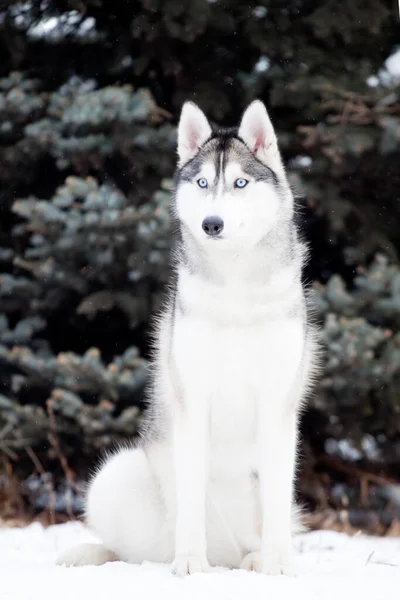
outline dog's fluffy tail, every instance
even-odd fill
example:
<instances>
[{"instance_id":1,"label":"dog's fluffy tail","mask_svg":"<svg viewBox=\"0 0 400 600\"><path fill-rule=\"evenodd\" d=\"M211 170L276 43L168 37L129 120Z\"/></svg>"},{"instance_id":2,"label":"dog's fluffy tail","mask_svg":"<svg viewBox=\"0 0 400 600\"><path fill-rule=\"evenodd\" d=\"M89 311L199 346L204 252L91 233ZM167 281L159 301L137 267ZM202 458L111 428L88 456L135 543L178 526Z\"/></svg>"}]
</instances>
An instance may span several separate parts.
<instances>
[{"instance_id":1,"label":"dog's fluffy tail","mask_svg":"<svg viewBox=\"0 0 400 600\"><path fill-rule=\"evenodd\" d=\"M74 566L83 566L87 565L98 566L106 563L107 562L115 561L119 560L115 554L100 544L90 543L86 543L73 547L62 552L56 559L56 564L69 567Z\"/></svg>"}]
</instances>

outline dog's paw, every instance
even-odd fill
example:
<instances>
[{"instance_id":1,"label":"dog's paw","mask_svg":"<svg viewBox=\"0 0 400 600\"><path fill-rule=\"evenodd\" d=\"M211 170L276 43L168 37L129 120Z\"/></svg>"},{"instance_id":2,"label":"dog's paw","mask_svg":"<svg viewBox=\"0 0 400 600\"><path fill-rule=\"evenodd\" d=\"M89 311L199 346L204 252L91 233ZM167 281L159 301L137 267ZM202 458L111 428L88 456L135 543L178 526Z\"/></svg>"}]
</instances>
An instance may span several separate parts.
<instances>
[{"instance_id":1,"label":"dog's paw","mask_svg":"<svg viewBox=\"0 0 400 600\"><path fill-rule=\"evenodd\" d=\"M262 561L260 552L251 552L246 555L241 562L240 569L251 571L261 572Z\"/></svg>"},{"instance_id":2,"label":"dog's paw","mask_svg":"<svg viewBox=\"0 0 400 600\"><path fill-rule=\"evenodd\" d=\"M268 559L263 561L261 570L263 574L270 575L284 575L293 577L296 576L296 571L291 557L278 557L274 559L270 557Z\"/></svg>"},{"instance_id":3,"label":"dog's paw","mask_svg":"<svg viewBox=\"0 0 400 600\"><path fill-rule=\"evenodd\" d=\"M189 574L210 572L210 567L206 558L204 557L193 555L176 557L172 564L171 568L171 572L175 575L180 576L184 576Z\"/></svg>"}]
</instances>

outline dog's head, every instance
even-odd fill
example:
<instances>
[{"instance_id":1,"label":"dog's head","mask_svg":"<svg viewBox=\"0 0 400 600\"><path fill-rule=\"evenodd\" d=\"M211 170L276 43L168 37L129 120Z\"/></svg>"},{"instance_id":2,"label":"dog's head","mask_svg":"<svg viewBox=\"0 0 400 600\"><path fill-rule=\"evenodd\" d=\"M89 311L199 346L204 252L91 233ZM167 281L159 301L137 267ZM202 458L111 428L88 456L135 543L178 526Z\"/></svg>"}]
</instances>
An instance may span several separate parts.
<instances>
[{"instance_id":1,"label":"dog's head","mask_svg":"<svg viewBox=\"0 0 400 600\"><path fill-rule=\"evenodd\" d=\"M264 104L255 100L244 112L240 125L237 129L222 129L213 131L204 113L193 103L184 103L178 129L178 167L176 181L175 214L184 229L204 247L237 248L251 248L260 243L278 224L281 219L290 214L293 202L279 152L275 133Z\"/></svg>"}]
</instances>

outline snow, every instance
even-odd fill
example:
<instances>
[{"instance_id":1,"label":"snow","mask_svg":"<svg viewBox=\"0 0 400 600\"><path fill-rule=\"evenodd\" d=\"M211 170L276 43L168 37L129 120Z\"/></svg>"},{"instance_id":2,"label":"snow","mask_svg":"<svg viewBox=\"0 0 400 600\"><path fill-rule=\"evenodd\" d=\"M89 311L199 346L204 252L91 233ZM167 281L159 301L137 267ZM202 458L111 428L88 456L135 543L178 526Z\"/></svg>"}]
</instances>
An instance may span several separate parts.
<instances>
[{"instance_id":1,"label":"snow","mask_svg":"<svg viewBox=\"0 0 400 600\"><path fill-rule=\"evenodd\" d=\"M267 7L263 6L260 5L260 6L255 7L252 12L253 16L258 19L262 19L265 18L268 12L268 11Z\"/></svg>"},{"instance_id":2,"label":"snow","mask_svg":"<svg viewBox=\"0 0 400 600\"><path fill-rule=\"evenodd\" d=\"M291 168L306 168L310 167L313 163L313 161L311 157L307 155L298 155L291 159L289 163Z\"/></svg>"},{"instance_id":3,"label":"snow","mask_svg":"<svg viewBox=\"0 0 400 600\"><path fill-rule=\"evenodd\" d=\"M376 87L379 85L389 86L396 85L400 84L400 47L399 47L393 51L385 61L383 66L376 75L369 76L366 81L367 85L370 87Z\"/></svg>"},{"instance_id":4,"label":"snow","mask_svg":"<svg viewBox=\"0 0 400 600\"><path fill-rule=\"evenodd\" d=\"M169 573L168 566L149 563L130 565L121 562L109 563L99 567L84 567L70 568L55 566L54 562L58 552L78 543L96 541L80 522L74 522L47 528L35 523L25 528L0 528L0 597L5 600L61 600L75 598L106 599L181 600L271 600L289 598L297 600L339 600L357 597L363 600L399 599L400 581L400 538L376 538L359 535L350 537L345 534L328 531L311 532L297 537L295 542L298 577L269 577L256 573L237 570L215 569L210 574L198 574L179 579Z\"/></svg>"},{"instance_id":5,"label":"snow","mask_svg":"<svg viewBox=\"0 0 400 600\"><path fill-rule=\"evenodd\" d=\"M258 73L262 73L267 72L270 67L270 62L269 58L265 56L261 56L257 62L254 67L254 70Z\"/></svg>"},{"instance_id":6,"label":"snow","mask_svg":"<svg viewBox=\"0 0 400 600\"><path fill-rule=\"evenodd\" d=\"M366 81L367 85L372 88L377 87L380 83L380 79L376 75L372 75L368 77Z\"/></svg>"},{"instance_id":7,"label":"snow","mask_svg":"<svg viewBox=\"0 0 400 600\"><path fill-rule=\"evenodd\" d=\"M394 52L386 59L385 64L386 69L392 77L396 79L400 78L400 48L399 48Z\"/></svg>"},{"instance_id":8,"label":"snow","mask_svg":"<svg viewBox=\"0 0 400 600\"><path fill-rule=\"evenodd\" d=\"M58 17L45 17L39 20L28 28L28 36L35 38L61 39L67 35L71 35L80 37L95 33L95 27L96 23L94 17L87 17L83 19L77 10L71 10Z\"/></svg>"}]
</instances>

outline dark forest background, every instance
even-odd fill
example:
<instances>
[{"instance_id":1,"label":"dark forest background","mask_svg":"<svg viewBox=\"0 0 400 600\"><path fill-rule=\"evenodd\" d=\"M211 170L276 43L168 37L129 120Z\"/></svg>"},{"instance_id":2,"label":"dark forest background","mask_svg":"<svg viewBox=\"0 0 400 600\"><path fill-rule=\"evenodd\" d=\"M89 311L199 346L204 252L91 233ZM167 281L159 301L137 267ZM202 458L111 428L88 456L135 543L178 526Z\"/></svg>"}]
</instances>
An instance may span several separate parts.
<instances>
[{"instance_id":1,"label":"dark forest background","mask_svg":"<svg viewBox=\"0 0 400 600\"><path fill-rule=\"evenodd\" d=\"M276 127L293 188L301 199L301 220L313 253L304 278L313 283L315 303L323 331L325 349L323 374L303 420L299 497L312 513L311 525L400 534L400 30L397 0L254 0L113 0L31 0L0 3L0 517L48 515L52 521L78 513L81 506L80 485L101 452L135 435L143 410L143 392L147 371L149 318L159 308L163 286L168 280L168 258L172 237L168 208L175 161L176 125L183 100L194 99L216 124L235 125L248 102L257 97L266 102Z\"/></svg>"}]
</instances>

